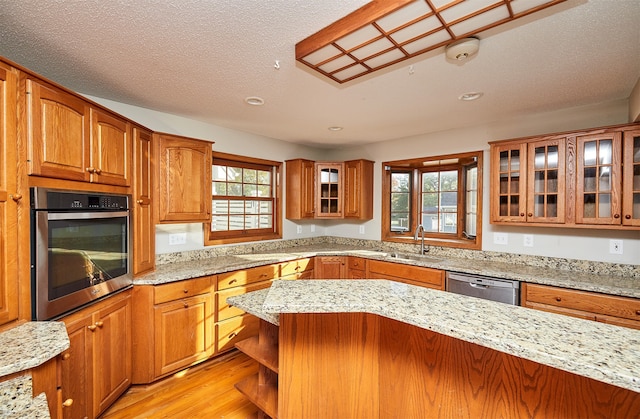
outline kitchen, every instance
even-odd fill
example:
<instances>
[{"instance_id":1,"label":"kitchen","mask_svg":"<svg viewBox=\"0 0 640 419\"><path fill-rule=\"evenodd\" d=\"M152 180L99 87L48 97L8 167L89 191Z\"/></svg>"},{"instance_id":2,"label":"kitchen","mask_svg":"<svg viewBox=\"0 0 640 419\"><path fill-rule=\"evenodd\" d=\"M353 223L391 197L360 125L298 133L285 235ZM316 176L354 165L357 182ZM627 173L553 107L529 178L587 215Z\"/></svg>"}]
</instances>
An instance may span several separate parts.
<instances>
[{"instance_id":1,"label":"kitchen","mask_svg":"<svg viewBox=\"0 0 640 419\"><path fill-rule=\"evenodd\" d=\"M376 241L380 239L382 162L412 157L445 155L485 149L485 180L483 236L483 251L598 262L637 266L640 249L638 230L607 230L512 227L490 224L489 219L489 172L488 141L626 123L637 119L638 112L633 100L638 90L637 86L633 91L628 89L615 100L586 102L573 106L561 107L545 112L532 112L508 118L469 125L466 121L448 129L442 129L437 133L407 135L403 138L346 147L336 146L319 148L279 141L262 135L245 133L234 129L135 106L90 95L93 100L145 126L156 130L215 141L214 151L245 155L260 143L259 155L251 156L279 161L303 156L318 161L343 161L363 158L375 161L373 180L374 215L370 221L358 222L314 220L295 222L283 219L283 236L285 240L310 239L317 237L336 237ZM159 224L156 228L156 253L161 257L179 252L204 249L202 223L189 224ZM451 71L472 69L485 52L483 41L476 59L461 66L444 62L436 65L448 65ZM292 64L281 58L280 69L270 68L271 77L280 77L286 71L296 71ZM462 108L475 103L461 103L456 114L471 118L480 109ZM609 253L609 242L613 239L622 241L622 255ZM565 12L587 6L573 2L557 6ZM638 14L617 12L616 19L636 19ZM184 244L169 244L171 234L186 238ZM494 233L507 234L507 239L495 244ZM13 58L17 62L34 70L39 68L27 65L28 60ZM524 238L533 234L533 246L525 246ZM243 112L259 117L254 108L245 108ZM416 73L420 73L422 65L419 60L414 63ZM61 84L63 79L41 72ZM527 24L543 24L547 17ZM323 127L323 137L332 136ZM318 76L305 74L306 80ZM487 92L480 100L490 99ZM434 56L424 62L441 59ZM637 83L637 71L631 87ZM328 141L341 142L339 137ZM633 29L633 24L621 26ZM415 73L405 78L420 76ZM342 92L350 91L348 86ZM599 7L597 3L589 7ZM486 42L490 46L491 37ZM12 56L2 51L2 55Z\"/></svg>"}]
</instances>

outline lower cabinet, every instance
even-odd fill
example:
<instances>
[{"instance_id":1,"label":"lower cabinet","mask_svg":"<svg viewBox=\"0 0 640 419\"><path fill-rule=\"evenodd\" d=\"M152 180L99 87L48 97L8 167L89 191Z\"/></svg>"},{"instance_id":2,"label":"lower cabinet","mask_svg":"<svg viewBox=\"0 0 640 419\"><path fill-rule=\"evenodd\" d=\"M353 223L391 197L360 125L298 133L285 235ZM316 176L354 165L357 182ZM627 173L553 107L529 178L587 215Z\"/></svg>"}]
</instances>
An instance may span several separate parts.
<instances>
[{"instance_id":1,"label":"lower cabinet","mask_svg":"<svg viewBox=\"0 0 640 419\"><path fill-rule=\"evenodd\" d=\"M593 292L574 290L545 285L524 283L521 289L521 305L530 308L567 315L600 322L633 328L640 329L640 300L631 298L600 294Z\"/></svg>"},{"instance_id":2,"label":"lower cabinet","mask_svg":"<svg viewBox=\"0 0 640 419\"><path fill-rule=\"evenodd\" d=\"M348 261L347 278L350 279L366 279L366 269L367 259L363 258L352 256L348 257Z\"/></svg>"},{"instance_id":3,"label":"lower cabinet","mask_svg":"<svg viewBox=\"0 0 640 419\"><path fill-rule=\"evenodd\" d=\"M66 317L62 319L66 325L71 347L60 355L60 360L62 413L64 418L96 418L130 387L132 374L131 291L125 291Z\"/></svg>"},{"instance_id":4,"label":"lower cabinet","mask_svg":"<svg viewBox=\"0 0 640 419\"><path fill-rule=\"evenodd\" d=\"M186 367L208 359L214 353L213 336L213 323L214 303L212 291L217 276L207 276L198 278L158 285L134 286L134 347L133 360L134 364L133 379L134 384L148 383Z\"/></svg>"},{"instance_id":5,"label":"lower cabinet","mask_svg":"<svg viewBox=\"0 0 640 419\"><path fill-rule=\"evenodd\" d=\"M342 256L317 256L315 261L314 276L317 279L343 279L347 277L347 263L348 257Z\"/></svg>"},{"instance_id":6,"label":"lower cabinet","mask_svg":"<svg viewBox=\"0 0 640 419\"><path fill-rule=\"evenodd\" d=\"M399 282L430 288L441 290L445 290L445 271L437 269L408 265L397 263L373 260L367 261L367 278L372 279L387 279Z\"/></svg>"}]
</instances>

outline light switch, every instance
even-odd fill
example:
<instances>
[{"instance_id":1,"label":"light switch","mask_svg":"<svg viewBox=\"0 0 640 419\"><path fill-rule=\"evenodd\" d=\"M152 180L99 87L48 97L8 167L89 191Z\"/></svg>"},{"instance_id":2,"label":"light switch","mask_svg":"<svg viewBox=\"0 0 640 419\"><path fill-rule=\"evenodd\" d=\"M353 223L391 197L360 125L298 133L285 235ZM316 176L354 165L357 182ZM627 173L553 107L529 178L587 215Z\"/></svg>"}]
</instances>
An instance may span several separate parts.
<instances>
[{"instance_id":1,"label":"light switch","mask_svg":"<svg viewBox=\"0 0 640 419\"><path fill-rule=\"evenodd\" d=\"M500 233L494 232L493 234L494 244L505 245L509 244L508 243L508 234L506 233Z\"/></svg>"}]
</instances>

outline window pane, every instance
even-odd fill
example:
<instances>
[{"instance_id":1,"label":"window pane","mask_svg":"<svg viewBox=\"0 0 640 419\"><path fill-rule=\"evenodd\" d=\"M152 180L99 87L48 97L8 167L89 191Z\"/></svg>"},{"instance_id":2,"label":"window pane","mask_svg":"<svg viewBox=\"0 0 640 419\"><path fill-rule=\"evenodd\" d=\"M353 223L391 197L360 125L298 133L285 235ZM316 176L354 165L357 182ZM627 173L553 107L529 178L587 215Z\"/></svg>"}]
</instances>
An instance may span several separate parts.
<instances>
[{"instance_id":1,"label":"window pane","mask_svg":"<svg viewBox=\"0 0 640 419\"><path fill-rule=\"evenodd\" d=\"M410 188L410 174L406 173L391 173L391 192L409 192Z\"/></svg>"},{"instance_id":2,"label":"window pane","mask_svg":"<svg viewBox=\"0 0 640 419\"><path fill-rule=\"evenodd\" d=\"M441 178L440 186L440 190L447 191L458 191L458 171L445 171L447 172L441 172L440 180Z\"/></svg>"},{"instance_id":3,"label":"window pane","mask_svg":"<svg viewBox=\"0 0 640 419\"><path fill-rule=\"evenodd\" d=\"M241 182L242 178L242 168L236 167L228 167L227 170L227 180L231 182Z\"/></svg>"},{"instance_id":4,"label":"window pane","mask_svg":"<svg viewBox=\"0 0 640 419\"><path fill-rule=\"evenodd\" d=\"M438 213L438 193L423 193L422 210L423 213Z\"/></svg>"},{"instance_id":5,"label":"window pane","mask_svg":"<svg viewBox=\"0 0 640 419\"><path fill-rule=\"evenodd\" d=\"M257 196L262 197L270 197L271 195L271 189L270 185L259 185L257 188Z\"/></svg>"},{"instance_id":6,"label":"window pane","mask_svg":"<svg viewBox=\"0 0 640 419\"><path fill-rule=\"evenodd\" d=\"M229 230L228 225L228 221L229 221L228 217L224 216L217 216L212 220L211 227L211 231L227 231Z\"/></svg>"},{"instance_id":7,"label":"window pane","mask_svg":"<svg viewBox=\"0 0 640 419\"><path fill-rule=\"evenodd\" d=\"M227 184L223 182L214 182L213 185L213 195L227 195Z\"/></svg>"},{"instance_id":8,"label":"window pane","mask_svg":"<svg viewBox=\"0 0 640 419\"><path fill-rule=\"evenodd\" d=\"M245 217L245 229L254 229L258 228L259 224L259 219L258 215L249 215Z\"/></svg>"},{"instance_id":9,"label":"window pane","mask_svg":"<svg viewBox=\"0 0 640 419\"><path fill-rule=\"evenodd\" d=\"M243 176L243 182L246 183L257 183L257 170L253 169L244 169Z\"/></svg>"},{"instance_id":10,"label":"window pane","mask_svg":"<svg viewBox=\"0 0 640 419\"><path fill-rule=\"evenodd\" d=\"M212 180L217 181L225 181L226 179L226 166L214 165L212 167Z\"/></svg>"},{"instance_id":11,"label":"window pane","mask_svg":"<svg viewBox=\"0 0 640 419\"><path fill-rule=\"evenodd\" d=\"M243 214L244 212L244 202L242 201L230 201L229 206L229 213L232 214Z\"/></svg>"},{"instance_id":12,"label":"window pane","mask_svg":"<svg viewBox=\"0 0 640 419\"><path fill-rule=\"evenodd\" d=\"M457 212L457 192L442 192L441 194L440 207L441 211L450 212Z\"/></svg>"},{"instance_id":13,"label":"window pane","mask_svg":"<svg viewBox=\"0 0 640 419\"><path fill-rule=\"evenodd\" d=\"M273 224L272 223L272 216L270 215L260 215L259 218L259 228L271 228Z\"/></svg>"},{"instance_id":14,"label":"window pane","mask_svg":"<svg viewBox=\"0 0 640 419\"><path fill-rule=\"evenodd\" d=\"M229 217L229 230L243 230L244 228L244 216L242 215L233 215Z\"/></svg>"},{"instance_id":15,"label":"window pane","mask_svg":"<svg viewBox=\"0 0 640 419\"><path fill-rule=\"evenodd\" d=\"M264 171L260 170L256 172L258 177L257 179L257 183L261 185L270 185L271 183L271 172L269 171Z\"/></svg>"},{"instance_id":16,"label":"window pane","mask_svg":"<svg viewBox=\"0 0 640 419\"><path fill-rule=\"evenodd\" d=\"M228 186L227 192L229 196L243 196L242 191L242 184L236 183L229 183Z\"/></svg>"},{"instance_id":17,"label":"window pane","mask_svg":"<svg viewBox=\"0 0 640 419\"><path fill-rule=\"evenodd\" d=\"M405 193L395 193L391 195L391 211L394 212L400 211L404 211L408 212L409 206L409 194Z\"/></svg>"},{"instance_id":18,"label":"window pane","mask_svg":"<svg viewBox=\"0 0 640 419\"><path fill-rule=\"evenodd\" d=\"M409 231L409 212L404 213L391 213L391 231Z\"/></svg>"},{"instance_id":19,"label":"window pane","mask_svg":"<svg viewBox=\"0 0 640 419\"><path fill-rule=\"evenodd\" d=\"M438 189L438 184L439 172L432 172L430 173L424 173L422 177L422 187L424 192L436 192Z\"/></svg>"},{"instance_id":20,"label":"window pane","mask_svg":"<svg viewBox=\"0 0 640 419\"><path fill-rule=\"evenodd\" d=\"M271 201L260 201L259 204L259 212L262 214L273 214L273 205Z\"/></svg>"},{"instance_id":21,"label":"window pane","mask_svg":"<svg viewBox=\"0 0 640 419\"><path fill-rule=\"evenodd\" d=\"M243 189L243 196L248 197L254 197L258 196L258 192L257 187L255 184L244 184Z\"/></svg>"},{"instance_id":22,"label":"window pane","mask_svg":"<svg viewBox=\"0 0 640 419\"><path fill-rule=\"evenodd\" d=\"M212 213L215 215L220 215L220 214L224 215L228 214L229 210L228 200L213 200L212 203Z\"/></svg>"},{"instance_id":23,"label":"window pane","mask_svg":"<svg viewBox=\"0 0 640 419\"><path fill-rule=\"evenodd\" d=\"M245 213L250 214L258 214L259 210L259 202L257 201L245 201Z\"/></svg>"}]
</instances>

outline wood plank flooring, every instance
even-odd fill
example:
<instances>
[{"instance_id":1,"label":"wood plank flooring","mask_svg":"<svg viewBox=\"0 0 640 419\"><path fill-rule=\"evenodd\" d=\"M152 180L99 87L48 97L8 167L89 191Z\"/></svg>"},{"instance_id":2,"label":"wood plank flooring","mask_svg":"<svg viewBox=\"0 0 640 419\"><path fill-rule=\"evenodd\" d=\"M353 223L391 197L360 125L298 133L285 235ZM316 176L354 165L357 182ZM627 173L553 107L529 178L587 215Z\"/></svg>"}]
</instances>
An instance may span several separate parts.
<instances>
[{"instance_id":1,"label":"wood plank flooring","mask_svg":"<svg viewBox=\"0 0 640 419\"><path fill-rule=\"evenodd\" d=\"M183 371L156 383L146 386L133 386L112 406L100 417L104 419L181 418L236 419L243 419L256 416L258 409L234 388L234 384L257 372L258 367L256 362L241 352L235 350L230 353Z\"/></svg>"}]
</instances>

